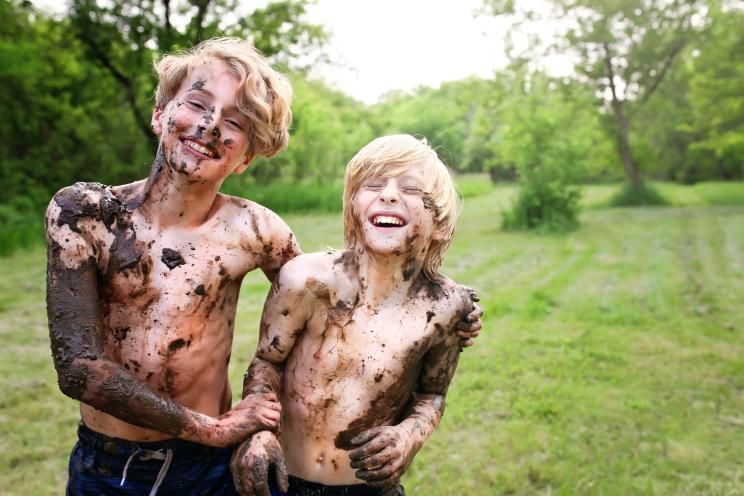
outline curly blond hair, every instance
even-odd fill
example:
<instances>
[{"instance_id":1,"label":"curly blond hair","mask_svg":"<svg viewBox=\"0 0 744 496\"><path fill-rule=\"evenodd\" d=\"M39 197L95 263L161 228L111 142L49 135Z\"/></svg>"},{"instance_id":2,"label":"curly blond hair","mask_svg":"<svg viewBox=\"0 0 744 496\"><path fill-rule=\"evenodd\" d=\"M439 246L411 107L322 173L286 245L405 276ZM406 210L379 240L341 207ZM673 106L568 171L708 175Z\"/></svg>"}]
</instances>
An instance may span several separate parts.
<instances>
[{"instance_id":1,"label":"curly blond hair","mask_svg":"<svg viewBox=\"0 0 744 496\"><path fill-rule=\"evenodd\" d=\"M292 118L290 107L292 96L292 89L288 79L270 67L264 58L249 41L232 37L224 37L207 40L182 53L166 55L154 63L159 82L155 92L156 108L163 109L172 100L197 64L207 59L214 59L222 62L239 81L237 108L251 121L252 149L256 155L271 157L286 147L289 137L289 128Z\"/></svg>"},{"instance_id":2,"label":"curly blond hair","mask_svg":"<svg viewBox=\"0 0 744 496\"><path fill-rule=\"evenodd\" d=\"M379 137L363 147L348 163L345 176L343 207L344 237L346 248L354 248L361 240L361 229L357 221L353 206L355 198L363 182L372 177L391 177L399 175L415 165L420 164L424 165L425 185L424 201L432 211L435 229L440 230L444 235L441 240L432 239L425 255L422 270L431 281L437 281L440 277L437 271L452 240L461 202L460 197L455 187L450 170L439 158L436 153L427 143L426 139L419 140L406 134Z\"/></svg>"}]
</instances>

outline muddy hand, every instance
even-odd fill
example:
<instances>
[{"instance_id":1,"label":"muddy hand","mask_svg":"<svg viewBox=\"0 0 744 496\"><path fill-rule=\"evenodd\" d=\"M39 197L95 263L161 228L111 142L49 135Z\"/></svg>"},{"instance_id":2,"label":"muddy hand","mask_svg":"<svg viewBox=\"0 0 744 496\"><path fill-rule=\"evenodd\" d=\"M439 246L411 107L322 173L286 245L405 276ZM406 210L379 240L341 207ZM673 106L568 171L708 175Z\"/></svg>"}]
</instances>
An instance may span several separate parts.
<instances>
[{"instance_id":1,"label":"muddy hand","mask_svg":"<svg viewBox=\"0 0 744 496\"><path fill-rule=\"evenodd\" d=\"M211 437L210 445L223 447L235 445L241 442L254 433L263 430L276 430L280 419L280 406L274 393L250 395L245 398L232 409L217 419L217 426Z\"/></svg>"},{"instance_id":2,"label":"muddy hand","mask_svg":"<svg viewBox=\"0 0 744 496\"><path fill-rule=\"evenodd\" d=\"M276 481L281 491L285 493L288 491L288 477L282 451L276 436L271 432L263 431L254 435L239 446L232 456L230 465L234 483L239 494L243 496L270 496L269 482L269 472L272 466L274 467Z\"/></svg>"},{"instance_id":3,"label":"muddy hand","mask_svg":"<svg viewBox=\"0 0 744 496\"><path fill-rule=\"evenodd\" d=\"M395 426L372 428L351 439L351 444L358 447L349 452L352 468L357 470L355 474L357 478L364 480L368 485L385 489L394 488L416 454L410 437L402 428Z\"/></svg>"},{"instance_id":4,"label":"muddy hand","mask_svg":"<svg viewBox=\"0 0 744 496\"><path fill-rule=\"evenodd\" d=\"M479 333L482 328L482 324L483 308L477 303L480 301L474 289L460 285L458 289L467 296L462 299L467 300L467 304L471 306L471 311L457 323L457 334L460 338L461 348L472 346L475 342L475 338L478 337Z\"/></svg>"}]
</instances>

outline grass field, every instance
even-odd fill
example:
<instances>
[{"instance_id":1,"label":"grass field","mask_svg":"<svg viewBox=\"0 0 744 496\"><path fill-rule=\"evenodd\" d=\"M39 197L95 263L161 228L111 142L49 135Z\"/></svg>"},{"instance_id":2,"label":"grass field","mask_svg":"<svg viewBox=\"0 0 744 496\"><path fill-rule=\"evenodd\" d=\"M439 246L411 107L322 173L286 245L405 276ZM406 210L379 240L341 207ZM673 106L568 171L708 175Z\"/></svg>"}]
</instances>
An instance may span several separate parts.
<instances>
[{"instance_id":1,"label":"grass field","mask_svg":"<svg viewBox=\"0 0 744 496\"><path fill-rule=\"evenodd\" d=\"M499 231L499 213L513 191L501 188L468 199L443 272L478 289L486 312L485 329L475 346L465 351L448 398L447 412L439 430L426 445L404 479L409 495L497 494L722 495L744 494L744 225L744 191L741 186L714 185L687 191L671 186L664 196L676 194L676 207L645 209L587 209L581 216L582 226L570 234L549 237ZM58 392L49 351L44 303L44 254L38 249L0 259L0 493L22 495L63 494L68 453L73 443L78 416L75 403ZM268 287L258 274L250 274L244 281L230 375L235 391L253 351L260 308ZM285 217L307 251L340 246L341 231L338 213ZM612 194L606 186L589 188L584 205L597 206Z\"/></svg>"}]
</instances>

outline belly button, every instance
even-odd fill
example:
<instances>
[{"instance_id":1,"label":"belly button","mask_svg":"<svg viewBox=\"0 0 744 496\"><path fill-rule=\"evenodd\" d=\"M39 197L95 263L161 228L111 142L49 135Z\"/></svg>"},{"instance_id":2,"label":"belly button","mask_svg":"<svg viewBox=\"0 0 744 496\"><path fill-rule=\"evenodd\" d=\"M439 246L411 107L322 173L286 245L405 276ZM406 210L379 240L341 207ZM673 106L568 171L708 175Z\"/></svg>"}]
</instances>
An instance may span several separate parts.
<instances>
[{"instance_id":1,"label":"belly button","mask_svg":"<svg viewBox=\"0 0 744 496\"><path fill-rule=\"evenodd\" d=\"M323 463L324 459L324 455L322 454L320 454L316 459L316 463L321 464Z\"/></svg>"}]
</instances>

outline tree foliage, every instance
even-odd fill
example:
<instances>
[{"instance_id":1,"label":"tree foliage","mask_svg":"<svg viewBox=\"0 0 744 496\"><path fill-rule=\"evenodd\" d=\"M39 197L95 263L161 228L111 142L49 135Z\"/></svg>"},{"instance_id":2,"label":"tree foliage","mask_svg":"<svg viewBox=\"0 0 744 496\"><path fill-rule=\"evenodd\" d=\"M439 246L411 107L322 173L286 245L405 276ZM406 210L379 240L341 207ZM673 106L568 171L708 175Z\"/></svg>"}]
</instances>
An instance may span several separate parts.
<instances>
[{"instance_id":1,"label":"tree foliage","mask_svg":"<svg viewBox=\"0 0 744 496\"><path fill-rule=\"evenodd\" d=\"M643 106L660 86L679 55L697 34L705 18L703 2L696 0L667 1L643 0L552 0L553 15L571 27L560 33L555 48L574 57L577 79L591 82L598 93L605 97L601 100L613 116L612 129L627 179L633 186L639 186L643 178L630 142L633 112ZM492 14L515 14L516 3L499 0L485 0L486 10ZM540 16L534 11L522 14L529 20Z\"/></svg>"}]
</instances>

